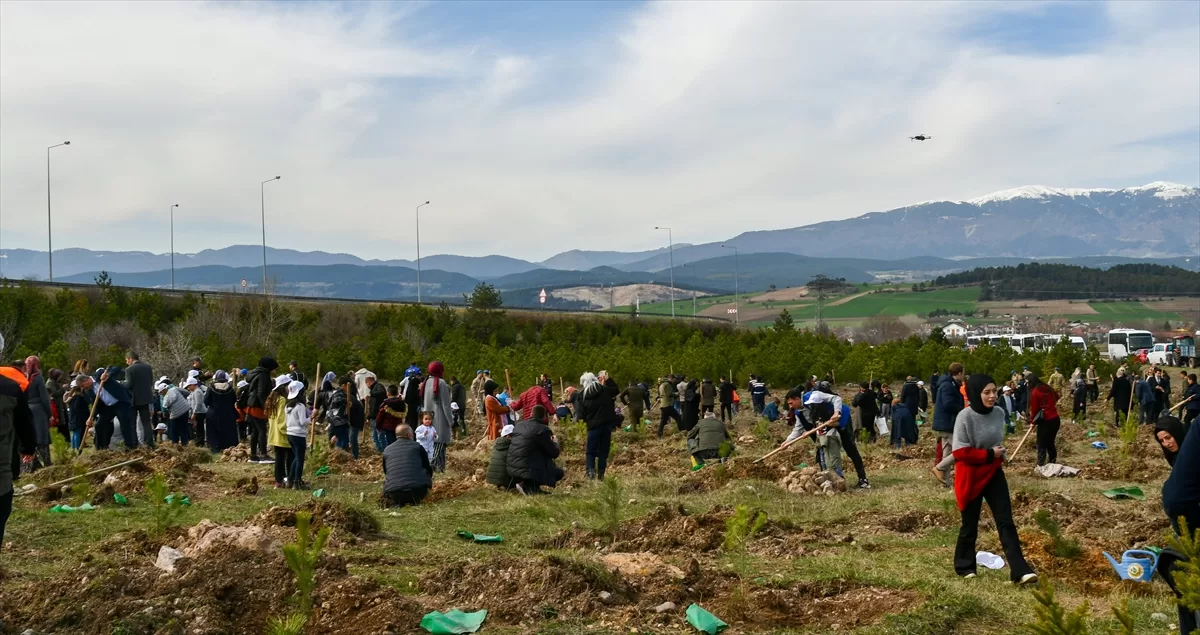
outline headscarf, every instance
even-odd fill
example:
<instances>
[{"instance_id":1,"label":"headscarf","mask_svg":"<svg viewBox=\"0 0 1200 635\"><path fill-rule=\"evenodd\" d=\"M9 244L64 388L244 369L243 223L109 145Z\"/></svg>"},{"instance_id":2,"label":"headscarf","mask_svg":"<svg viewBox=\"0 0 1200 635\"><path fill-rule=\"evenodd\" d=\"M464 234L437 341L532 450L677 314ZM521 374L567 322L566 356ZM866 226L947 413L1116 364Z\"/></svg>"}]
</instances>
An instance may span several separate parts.
<instances>
[{"instance_id":1,"label":"headscarf","mask_svg":"<svg viewBox=\"0 0 1200 635\"><path fill-rule=\"evenodd\" d=\"M27 378L32 380L36 376L41 374L40 363L40 357L33 355L29 355L25 361L25 370Z\"/></svg>"},{"instance_id":2,"label":"headscarf","mask_svg":"<svg viewBox=\"0 0 1200 635\"><path fill-rule=\"evenodd\" d=\"M586 372L581 375L580 380L584 397L593 394L599 390L600 386L599 380L595 374L591 372Z\"/></svg>"},{"instance_id":3,"label":"headscarf","mask_svg":"<svg viewBox=\"0 0 1200 635\"><path fill-rule=\"evenodd\" d=\"M337 376L335 372L329 370L323 378L321 387L322 391L329 391L334 389L337 381Z\"/></svg>"},{"instance_id":4,"label":"headscarf","mask_svg":"<svg viewBox=\"0 0 1200 635\"><path fill-rule=\"evenodd\" d=\"M438 396L441 380L444 373L444 365L439 361L435 360L430 363L428 367L428 372L431 378L434 379L434 387L433 394L435 398Z\"/></svg>"},{"instance_id":5,"label":"headscarf","mask_svg":"<svg viewBox=\"0 0 1200 635\"><path fill-rule=\"evenodd\" d=\"M228 381L228 374L223 370L217 370L213 377L214 382L219 383L224 383Z\"/></svg>"},{"instance_id":6,"label":"headscarf","mask_svg":"<svg viewBox=\"0 0 1200 635\"><path fill-rule=\"evenodd\" d=\"M48 376L50 379L56 382L61 382L63 375L63 371L59 369L55 368L49 371Z\"/></svg>"},{"instance_id":7,"label":"headscarf","mask_svg":"<svg viewBox=\"0 0 1200 635\"><path fill-rule=\"evenodd\" d=\"M1158 440L1157 434L1159 430L1164 430L1170 433L1175 440L1177 448L1181 447L1186 433L1183 427L1181 420L1176 417L1169 415L1164 415L1158 419L1155 425L1155 439L1162 448L1165 458L1170 466L1174 467L1177 456L1179 452L1169 452Z\"/></svg>"},{"instance_id":8,"label":"headscarf","mask_svg":"<svg viewBox=\"0 0 1200 635\"><path fill-rule=\"evenodd\" d=\"M486 396L493 396L498 386L497 382L489 379L484 383L483 387L483 391Z\"/></svg>"},{"instance_id":9,"label":"headscarf","mask_svg":"<svg viewBox=\"0 0 1200 635\"><path fill-rule=\"evenodd\" d=\"M990 375L982 374L973 374L967 379L966 386L966 390L970 408L975 412L982 415L987 415L991 413L994 407L988 407L984 405L982 398L982 391L987 385L996 383Z\"/></svg>"}]
</instances>

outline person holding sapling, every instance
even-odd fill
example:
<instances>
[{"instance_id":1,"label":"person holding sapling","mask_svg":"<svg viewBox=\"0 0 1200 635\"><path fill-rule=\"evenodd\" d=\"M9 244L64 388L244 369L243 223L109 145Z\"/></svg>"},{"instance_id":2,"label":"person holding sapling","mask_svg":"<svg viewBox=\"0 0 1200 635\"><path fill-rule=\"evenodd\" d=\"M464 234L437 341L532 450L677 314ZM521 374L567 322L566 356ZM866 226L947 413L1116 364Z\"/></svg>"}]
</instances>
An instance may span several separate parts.
<instances>
[{"instance_id":1,"label":"person holding sapling","mask_svg":"<svg viewBox=\"0 0 1200 635\"><path fill-rule=\"evenodd\" d=\"M952 439L952 451L956 461L954 491L962 520L954 556L954 569L959 576L972 579L976 574L976 547L980 514L984 500L989 504L1009 567L1011 581L1017 585L1037 582L1037 576L1024 559L1013 517L1009 490L1002 466L1008 452L1003 445L1005 426L1003 412L995 407L999 394L996 384L989 375L973 374L966 383L969 406L957 414Z\"/></svg>"}]
</instances>

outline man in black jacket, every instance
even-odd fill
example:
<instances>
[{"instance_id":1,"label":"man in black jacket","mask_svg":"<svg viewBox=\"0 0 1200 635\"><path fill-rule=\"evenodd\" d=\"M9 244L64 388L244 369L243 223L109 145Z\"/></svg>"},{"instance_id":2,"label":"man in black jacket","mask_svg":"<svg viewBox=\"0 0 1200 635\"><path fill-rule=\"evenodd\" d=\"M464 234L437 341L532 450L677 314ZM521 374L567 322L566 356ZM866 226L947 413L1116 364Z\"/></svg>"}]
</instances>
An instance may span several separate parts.
<instances>
[{"instance_id":1,"label":"man in black jacket","mask_svg":"<svg viewBox=\"0 0 1200 635\"><path fill-rule=\"evenodd\" d=\"M432 470L427 451L414 441L412 429L406 425L399 425L396 430L396 441L387 446L383 453L383 468L385 476L384 495L390 506L399 507L418 504L424 499L432 485Z\"/></svg>"},{"instance_id":2,"label":"man in black jacket","mask_svg":"<svg viewBox=\"0 0 1200 635\"><path fill-rule=\"evenodd\" d=\"M546 415L543 407L539 405L533 408L533 418L529 420L522 420L515 424L506 461L507 472L516 482L516 489L527 495L545 493L541 490L541 486L554 487L563 476L563 470L555 465L554 460L560 455L560 448L549 427L544 422Z\"/></svg>"},{"instance_id":3,"label":"man in black jacket","mask_svg":"<svg viewBox=\"0 0 1200 635\"><path fill-rule=\"evenodd\" d=\"M141 361L137 352L130 350L126 354L125 385L131 395L133 415L139 442L153 448L155 444L154 424L151 410L155 395L153 388L153 371L150 365Z\"/></svg>"},{"instance_id":4,"label":"man in black jacket","mask_svg":"<svg viewBox=\"0 0 1200 635\"><path fill-rule=\"evenodd\" d=\"M296 360L289 361L289 375L293 381L299 381L304 384L304 388L300 394L300 400L307 403L306 395L309 384L305 375L300 369Z\"/></svg>"},{"instance_id":5,"label":"man in black jacket","mask_svg":"<svg viewBox=\"0 0 1200 635\"><path fill-rule=\"evenodd\" d=\"M860 392L856 394L851 405L859 409L861 427L868 430L869 442L874 444L877 439L878 431L875 425L875 419L879 412L879 407L876 395L867 382L861 382L860 387Z\"/></svg>"},{"instance_id":6,"label":"man in black jacket","mask_svg":"<svg viewBox=\"0 0 1200 635\"><path fill-rule=\"evenodd\" d=\"M13 484L19 477L22 456L34 455L36 438L27 393L28 380L22 372L12 367L0 367L0 544L3 544L5 525L11 513L14 493ZM3 354L4 340L0 334L0 354Z\"/></svg>"},{"instance_id":7,"label":"man in black jacket","mask_svg":"<svg viewBox=\"0 0 1200 635\"><path fill-rule=\"evenodd\" d=\"M918 385L914 377L910 375L906 379L901 389L899 397L900 401L904 403L911 414L915 416L920 408L921 389Z\"/></svg>"},{"instance_id":8,"label":"man in black jacket","mask_svg":"<svg viewBox=\"0 0 1200 635\"><path fill-rule=\"evenodd\" d=\"M238 406L245 410L250 430L250 462L267 461L267 414L265 410L266 401L275 384L270 374L280 367L273 357L264 357L259 360L258 366L250 371L247 376L248 385L239 398Z\"/></svg>"}]
</instances>

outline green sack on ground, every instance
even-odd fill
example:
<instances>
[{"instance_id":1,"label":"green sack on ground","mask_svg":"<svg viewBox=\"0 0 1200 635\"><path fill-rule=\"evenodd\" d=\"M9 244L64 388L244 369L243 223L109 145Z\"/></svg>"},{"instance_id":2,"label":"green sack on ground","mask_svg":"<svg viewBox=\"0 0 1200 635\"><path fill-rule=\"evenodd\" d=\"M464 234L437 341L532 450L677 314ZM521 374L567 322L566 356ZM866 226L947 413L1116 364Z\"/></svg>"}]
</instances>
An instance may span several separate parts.
<instances>
[{"instance_id":1,"label":"green sack on ground","mask_svg":"<svg viewBox=\"0 0 1200 635\"><path fill-rule=\"evenodd\" d=\"M435 635L453 635L478 632L487 615L487 610L482 610L472 613L465 613L457 609L452 609L444 614L435 610L423 616L420 625L425 630Z\"/></svg>"},{"instance_id":2,"label":"green sack on ground","mask_svg":"<svg viewBox=\"0 0 1200 635\"><path fill-rule=\"evenodd\" d=\"M312 492L312 496L315 498L323 498L327 492L323 489L317 489Z\"/></svg>"},{"instance_id":3,"label":"green sack on ground","mask_svg":"<svg viewBox=\"0 0 1200 635\"><path fill-rule=\"evenodd\" d=\"M114 493L113 498L114 502L119 505L128 505L128 501L126 497L119 493Z\"/></svg>"},{"instance_id":4,"label":"green sack on ground","mask_svg":"<svg viewBox=\"0 0 1200 635\"><path fill-rule=\"evenodd\" d=\"M709 635L715 635L729 626L714 615L702 608L698 605L693 603L686 609L686 617L688 622L699 631L707 633Z\"/></svg>"},{"instance_id":5,"label":"green sack on ground","mask_svg":"<svg viewBox=\"0 0 1200 635\"><path fill-rule=\"evenodd\" d=\"M75 507L64 504L54 505L49 511L53 513L66 513L80 511L89 511L97 509L89 503L85 501L81 506Z\"/></svg>"},{"instance_id":6,"label":"green sack on ground","mask_svg":"<svg viewBox=\"0 0 1200 635\"><path fill-rule=\"evenodd\" d=\"M496 535L492 536L476 534L463 530L457 530L457 536L461 538L479 543L499 543L504 541L502 535Z\"/></svg>"},{"instance_id":7,"label":"green sack on ground","mask_svg":"<svg viewBox=\"0 0 1200 635\"><path fill-rule=\"evenodd\" d=\"M1115 488L1102 492L1103 495L1111 499L1124 498L1130 498L1142 501L1146 500L1144 493L1139 487L1133 486Z\"/></svg>"},{"instance_id":8,"label":"green sack on ground","mask_svg":"<svg viewBox=\"0 0 1200 635\"><path fill-rule=\"evenodd\" d=\"M317 476L321 476L329 474L331 472L331 468L327 465L317 468L313 475Z\"/></svg>"},{"instance_id":9,"label":"green sack on ground","mask_svg":"<svg viewBox=\"0 0 1200 635\"><path fill-rule=\"evenodd\" d=\"M1085 436L1088 438L1094 438L1099 436L1099 432L1097 431L1088 431Z\"/></svg>"},{"instance_id":10,"label":"green sack on ground","mask_svg":"<svg viewBox=\"0 0 1200 635\"><path fill-rule=\"evenodd\" d=\"M183 496L178 499L178 505L183 506L190 506L190 500L187 496ZM168 494L163 500L169 505L175 503L176 499L176 494Z\"/></svg>"}]
</instances>

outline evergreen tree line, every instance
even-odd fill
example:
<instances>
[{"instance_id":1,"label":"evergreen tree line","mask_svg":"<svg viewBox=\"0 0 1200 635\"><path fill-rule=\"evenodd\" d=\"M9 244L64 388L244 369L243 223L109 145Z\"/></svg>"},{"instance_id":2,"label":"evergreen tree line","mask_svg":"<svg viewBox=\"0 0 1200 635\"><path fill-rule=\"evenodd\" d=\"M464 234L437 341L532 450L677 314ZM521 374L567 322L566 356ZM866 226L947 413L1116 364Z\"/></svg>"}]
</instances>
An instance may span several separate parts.
<instances>
[{"instance_id":1,"label":"evergreen tree line","mask_svg":"<svg viewBox=\"0 0 1200 635\"><path fill-rule=\"evenodd\" d=\"M408 305L308 305L256 295L204 299L198 296L166 297L148 290L131 292L104 286L82 290L62 289L51 292L24 283L0 288L0 332L6 337L8 360L38 354L45 368L70 368L76 359L88 359L92 365L122 365L126 350L134 349L160 373L178 377L197 355L208 369L250 368L263 356L272 355L283 365L294 359L311 378L319 361L323 371L344 372L364 365L386 380L399 378L411 361L443 360L449 375L468 383L478 369L490 369L498 379L509 369L515 387L529 386L541 372L572 384L584 370L607 370L619 381L652 381L670 372L715 379L730 374L741 384L751 372L762 375L777 389L801 383L811 375L833 374L836 381L899 380L910 374L924 378L958 360L972 372L987 372L998 378L1025 366L1048 373L1056 366L1066 371L1095 362L1103 374L1113 369L1093 351L1083 353L1065 344L1046 351L1018 354L1007 347L981 347L972 352L950 345L936 329L930 338L912 336L875 345L847 342L832 335L796 330L782 313L774 328L747 330L716 323L691 323L666 319L605 316L552 316L504 311L499 293L482 283L465 309Z\"/></svg>"},{"instance_id":2,"label":"evergreen tree line","mask_svg":"<svg viewBox=\"0 0 1200 635\"><path fill-rule=\"evenodd\" d=\"M981 285L983 289L980 300L1126 298L1160 295L1183 295L1200 296L1200 272L1191 271L1178 267L1153 264L1122 264L1105 270L1064 264L1023 263L1015 266L985 267L938 277L932 282L935 287Z\"/></svg>"}]
</instances>

